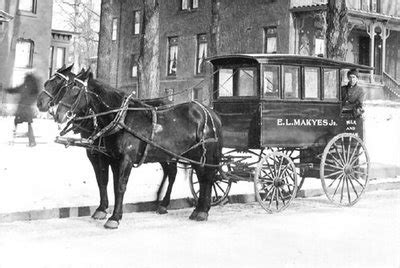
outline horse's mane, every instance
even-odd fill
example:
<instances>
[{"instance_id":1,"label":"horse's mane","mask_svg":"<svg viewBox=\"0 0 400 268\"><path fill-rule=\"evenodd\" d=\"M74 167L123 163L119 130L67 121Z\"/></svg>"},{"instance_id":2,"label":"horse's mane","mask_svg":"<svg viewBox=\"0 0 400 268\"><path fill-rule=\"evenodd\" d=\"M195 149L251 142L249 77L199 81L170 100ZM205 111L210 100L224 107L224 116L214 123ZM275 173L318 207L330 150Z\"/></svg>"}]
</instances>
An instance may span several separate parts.
<instances>
[{"instance_id":1,"label":"horse's mane","mask_svg":"<svg viewBox=\"0 0 400 268\"><path fill-rule=\"evenodd\" d=\"M88 81L88 87L90 91L92 91L101 97L104 102L113 107L119 107L121 104L125 95L123 92L99 80L95 79L91 76Z\"/></svg>"}]
</instances>

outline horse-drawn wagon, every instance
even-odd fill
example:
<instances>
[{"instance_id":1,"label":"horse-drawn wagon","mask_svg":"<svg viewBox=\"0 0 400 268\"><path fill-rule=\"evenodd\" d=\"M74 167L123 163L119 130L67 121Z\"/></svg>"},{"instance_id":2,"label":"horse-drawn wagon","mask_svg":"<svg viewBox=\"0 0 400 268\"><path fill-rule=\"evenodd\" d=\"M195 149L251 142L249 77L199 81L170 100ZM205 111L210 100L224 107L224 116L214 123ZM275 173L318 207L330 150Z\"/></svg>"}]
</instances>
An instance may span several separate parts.
<instances>
[{"instance_id":1,"label":"horse-drawn wagon","mask_svg":"<svg viewBox=\"0 0 400 268\"><path fill-rule=\"evenodd\" d=\"M252 55L230 55L214 57L209 59L214 68L213 83L213 109L221 117L224 146L223 165L213 185L213 205L222 202L228 195L232 182L243 181L253 181L256 199L267 212L279 211L287 207L299 191L306 177L320 178L324 192L331 202L340 206L351 206L359 200L367 185L369 173L369 157L363 139L363 121L361 117L356 117L353 112L343 109L341 99L341 84L346 74L345 70L355 68L368 71L369 67L322 58L295 55L261 54ZM196 176L192 173L190 183L193 195L197 197L197 185Z\"/></svg>"}]
</instances>

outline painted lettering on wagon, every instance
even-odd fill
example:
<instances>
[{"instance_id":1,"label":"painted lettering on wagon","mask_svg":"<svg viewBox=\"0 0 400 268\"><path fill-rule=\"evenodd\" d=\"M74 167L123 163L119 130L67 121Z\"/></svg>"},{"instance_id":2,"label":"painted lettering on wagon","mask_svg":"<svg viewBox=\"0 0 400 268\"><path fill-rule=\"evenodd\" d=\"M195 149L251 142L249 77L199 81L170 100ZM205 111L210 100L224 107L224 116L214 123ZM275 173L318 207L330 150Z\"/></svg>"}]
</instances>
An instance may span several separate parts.
<instances>
[{"instance_id":1,"label":"painted lettering on wagon","mask_svg":"<svg viewBox=\"0 0 400 268\"><path fill-rule=\"evenodd\" d=\"M330 120L328 119L277 119L277 125L280 126L337 126L337 124L335 120L331 119Z\"/></svg>"}]
</instances>

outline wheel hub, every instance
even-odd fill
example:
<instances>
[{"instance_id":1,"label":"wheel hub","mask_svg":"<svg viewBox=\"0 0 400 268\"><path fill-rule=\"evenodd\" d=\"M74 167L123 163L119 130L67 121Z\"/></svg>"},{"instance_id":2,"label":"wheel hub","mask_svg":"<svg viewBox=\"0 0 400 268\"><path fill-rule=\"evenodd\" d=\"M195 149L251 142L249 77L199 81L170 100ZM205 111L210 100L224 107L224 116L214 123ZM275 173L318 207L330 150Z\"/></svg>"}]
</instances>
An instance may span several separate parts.
<instances>
[{"instance_id":1,"label":"wheel hub","mask_svg":"<svg viewBox=\"0 0 400 268\"><path fill-rule=\"evenodd\" d=\"M275 179L274 182L274 186L277 187L281 187L285 185L285 183L283 179Z\"/></svg>"},{"instance_id":2,"label":"wheel hub","mask_svg":"<svg viewBox=\"0 0 400 268\"><path fill-rule=\"evenodd\" d=\"M353 167L350 165L345 165L343 169L344 173L347 175L352 174L353 172Z\"/></svg>"}]
</instances>

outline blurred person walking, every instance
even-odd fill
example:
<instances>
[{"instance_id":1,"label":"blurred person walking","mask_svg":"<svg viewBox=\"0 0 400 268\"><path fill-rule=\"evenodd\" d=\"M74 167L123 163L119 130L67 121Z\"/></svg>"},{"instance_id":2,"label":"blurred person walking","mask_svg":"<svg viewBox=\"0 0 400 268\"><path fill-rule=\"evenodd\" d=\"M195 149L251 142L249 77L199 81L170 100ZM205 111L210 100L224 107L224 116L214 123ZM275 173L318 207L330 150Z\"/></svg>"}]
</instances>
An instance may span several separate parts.
<instances>
[{"instance_id":1,"label":"blurred person walking","mask_svg":"<svg viewBox=\"0 0 400 268\"><path fill-rule=\"evenodd\" d=\"M32 126L33 120L35 113L35 105L39 91L39 80L32 74L27 74L24 79L23 84L17 87L5 89L8 93L13 94L19 94L19 98L18 105L17 109L15 113L13 135L13 140L16 136L17 125L26 122L28 123L28 130L29 146L32 147L36 145L35 139Z\"/></svg>"}]
</instances>

